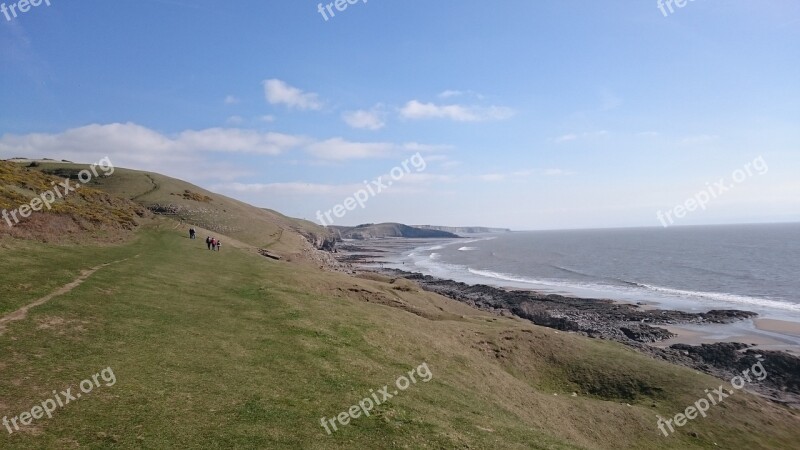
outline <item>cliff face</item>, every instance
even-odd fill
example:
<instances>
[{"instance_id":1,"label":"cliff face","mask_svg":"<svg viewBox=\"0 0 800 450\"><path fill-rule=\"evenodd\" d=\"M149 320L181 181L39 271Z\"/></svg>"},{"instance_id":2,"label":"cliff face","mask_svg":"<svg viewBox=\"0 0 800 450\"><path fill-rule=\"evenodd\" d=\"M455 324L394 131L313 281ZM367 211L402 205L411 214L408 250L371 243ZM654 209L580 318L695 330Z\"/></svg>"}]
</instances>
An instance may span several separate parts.
<instances>
[{"instance_id":1,"label":"cliff face","mask_svg":"<svg viewBox=\"0 0 800 450\"><path fill-rule=\"evenodd\" d=\"M351 227L333 226L329 227L338 238L343 239L350 239L363 240L379 238L458 238L459 236L450 232L435 230L417 228L397 223L387 223L383 224L368 224Z\"/></svg>"},{"instance_id":2,"label":"cliff face","mask_svg":"<svg viewBox=\"0 0 800 450\"><path fill-rule=\"evenodd\" d=\"M296 229L293 230L303 235L315 249L331 252L334 251L337 239L335 233L327 233L323 234Z\"/></svg>"},{"instance_id":3,"label":"cliff face","mask_svg":"<svg viewBox=\"0 0 800 450\"><path fill-rule=\"evenodd\" d=\"M502 228L479 227L475 226L457 227L438 226L430 225L414 225L413 227L421 229L443 231L452 233L465 234L487 233L510 232L510 229Z\"/></svg>"}]
</instances>

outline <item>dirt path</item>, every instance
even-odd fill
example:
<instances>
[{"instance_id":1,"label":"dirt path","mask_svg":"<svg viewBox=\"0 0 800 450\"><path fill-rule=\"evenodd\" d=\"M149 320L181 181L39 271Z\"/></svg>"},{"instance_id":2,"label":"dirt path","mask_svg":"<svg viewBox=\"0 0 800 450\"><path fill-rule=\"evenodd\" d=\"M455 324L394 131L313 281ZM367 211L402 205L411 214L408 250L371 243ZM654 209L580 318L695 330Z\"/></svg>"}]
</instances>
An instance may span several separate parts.
<instances>
[{"instance_id":1,"label":"dirt path","mask_svg":"<svg viewBox=\"0 0 800 450\"><path fill-rule=\"evenodd\" d=\"M32 308L43 304L58 296L66 294L79 286L100 269L126 260L121 260L100 265L93 268L82 271L80 276L71 282L43 297L29 304L24 306L19 309L0 318L0 335L4 332L8 323L25 319L29 310Z\"/></svg>"},{"instance_id":2,"label":"dirt path","mask_svg":"<svg viewBox=\"0 0 800 450\"><path fill-rule=\"evenodd\" d=\"M146 176L149 180L152 183L153 187L147 191L141 194L135 196L130 199L133 201L135 201L140 198L144 196L154 192L158 190L160 187L155 181L148 173Z\"/></svg>"}]
</instances>

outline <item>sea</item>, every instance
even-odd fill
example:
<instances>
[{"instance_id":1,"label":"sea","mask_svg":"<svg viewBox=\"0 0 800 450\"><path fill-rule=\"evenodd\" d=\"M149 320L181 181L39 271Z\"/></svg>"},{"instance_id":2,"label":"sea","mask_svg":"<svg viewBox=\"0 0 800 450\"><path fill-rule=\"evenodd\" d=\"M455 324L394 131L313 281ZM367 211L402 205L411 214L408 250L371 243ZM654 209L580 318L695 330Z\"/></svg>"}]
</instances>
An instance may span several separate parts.
<instances>
[{"instance_id":1,"label":"sea","mask_svg":"<svg viewBox=\"0 0 800 450\"><path fill-rule=\"evenodd\" d=\"M599 298L654 305L661 308L700 312L716 309L740 309L758 312L761 317L800 322L800 223L746 225L511 232L493 234L467 235L461 239L425 240L396 240L384 247L380 263L383 267L400 269L469 283L534 290L586 298Z\"/></svg>"}]
</instances>

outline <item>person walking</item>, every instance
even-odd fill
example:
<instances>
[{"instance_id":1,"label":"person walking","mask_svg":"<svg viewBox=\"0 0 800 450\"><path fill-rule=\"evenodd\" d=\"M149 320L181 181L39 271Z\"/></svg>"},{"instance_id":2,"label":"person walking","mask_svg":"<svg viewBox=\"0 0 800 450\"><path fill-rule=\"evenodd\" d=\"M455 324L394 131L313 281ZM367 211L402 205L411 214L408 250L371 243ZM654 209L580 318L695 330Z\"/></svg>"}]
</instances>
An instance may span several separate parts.
<instances>
[{"instance_id":1,"label":"person walking","mask_svg":"<svg viewBox=\"0 0 800 450\"><path fill-rule=\"evenodd\" d=\"M212 240L210 236L207 236L206 243L209 251L210 249L211 251L211 246Z\"/></svg>"},{"instance_id":2,"label":"person walking","mask_svg":"<svg viewBox=\"0 0 800 450\"><path fill-rule=\"evenodd\" d=\"M216 238L212 237L211 242L211 250L214 251L216 250L217 240Z\"/></svg>"},{"instance_id":3,"label":"person walking","mask_svg":"<svg viewBox=\"0 0 800 450\"><path fill-rule=\"evenodd\" d=\"M218 253L221 249L221 245L222 247L221 241L218 240L217 243L216 247L216 251L218 251Z\"/></svg>"}]
</instances>

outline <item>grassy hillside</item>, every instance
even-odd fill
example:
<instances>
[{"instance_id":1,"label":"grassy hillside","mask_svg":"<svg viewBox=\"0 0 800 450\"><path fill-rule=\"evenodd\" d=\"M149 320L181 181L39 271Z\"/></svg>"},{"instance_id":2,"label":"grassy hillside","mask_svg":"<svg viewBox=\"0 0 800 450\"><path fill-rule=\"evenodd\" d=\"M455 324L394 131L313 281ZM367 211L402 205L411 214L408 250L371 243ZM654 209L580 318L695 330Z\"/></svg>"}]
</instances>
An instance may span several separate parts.
<instances>
[{"instance_id":1,"label":"grassy hillside","mask_svg":"<svg viewBox=\"0 0 800 450\"><path fill-rule=\"evenodd\" d=\"M176 217L231 231L221 252L209 252L201 240L189 240L181 223L168 217L142 218L120 243L92 239L55 243L0 233L0 380L0 418L14 419L67 388L78 394L80 382L106 369L115 375L113 386L100 380L93 391L11 434L0 424L0 448L551 448L793 448L800 439L800 414L739 391L668 438L656 429L656 416L673 417L723 382L699 373L648 358L620 345L542 328L518 319L493 316L420 289L410 282L371 275L356 277L323 271L309 265L263 258L253 248L261 244L301 254L308 243L290 228L309 225L227 199L166 177L119 169L95 187L152 205L169 203L184 208ZM387 385L392 394L394 381L416 368L418 382L347 425L328 435L319 419L335 417ZM104 207L109 215L127 202L112 196ZM283 236L265 238L260 229L271 227ZM429 382L422 381L419 366L429 368Z\"/></svg>"},{"instance_id":2,"label":"grassy hillside","mask_svg":"<svg viewBox=\"0 0 800 450\"><path fill-rule=\"evenodd\" d=\"M288 217L271 210L257 208L239 201L208 191L186 182L158 174L115 168L112 176L93 179L89 186L93 189L132 201L182 222L195 225L208 233L228 236L257 247L267 248L281 254L302 258L312 247L311 242L320 247L329 234L324 228L311 222ZM27 172L40 171L57 174L60 182L65 177L76 175L85 165L51 162L41 162L39 166Z\"/></svg>"},{"instance_id":3,"label":"grassy hillside","mask_svg":"<svg viewBox=\"0 0 800 450\"><path fill-rule=\"evenodd\" d=\"M146 210L137 203L73 181L62 187L65 178L41 173L38 168L29 168L22 165L0 161L0 211L4 214L0 220L0 236L5 234L23 238L29 238L50 241L81 240L87 238L100 239L119 238L137 227L140 218L147 215ZM23 205L32 206L35 211L30 211L30 217L24 217L29 211L19 211ZM40 197L45 193L49 193L44 197Z\"/></svg>"},{"instance_id":4,"label":"grassy hillside","mask_svg":"<svg viewBox=\"0 0 800 450\"><path fill-rule=\"evenodd\" d=\"M494 317L418 289L404 281L392 283L379 277L354 278L263 258L243 248L226 247L219 253L208 252L199 241L190 241L172 222L161 218L126 245L61 247L7 238L0 241L5 257L0 263L4 296L0 302L1 316L78 277L81 271L110 262L73 290L31 310L24 319L0 326L0 414L14 416L106 367L112 367L117 383L102 387L20 432L0 435L0 448L138 447L151 448L639 448L791 448L800 436L798 415L743 393L714 408L707 419L693 421L669 439L658 434L654 414L673 415L721 383L704 375L643 357L621 346L537 327L515 319ZM433 374L429 383L420 382L329 436L318 421L333 417L424 362Z\"/></svg>"}]
</instances>

